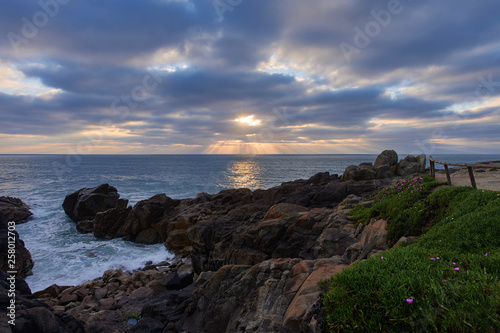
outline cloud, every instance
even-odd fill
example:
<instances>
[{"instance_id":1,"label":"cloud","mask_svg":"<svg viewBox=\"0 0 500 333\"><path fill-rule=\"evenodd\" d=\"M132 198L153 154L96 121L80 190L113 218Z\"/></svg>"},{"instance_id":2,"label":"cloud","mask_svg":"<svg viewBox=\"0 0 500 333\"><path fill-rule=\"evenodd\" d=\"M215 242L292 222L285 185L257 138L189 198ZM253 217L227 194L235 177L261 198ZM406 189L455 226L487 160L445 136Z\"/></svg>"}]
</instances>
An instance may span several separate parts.
<instances>
[{"instance_id":1,"label":"cloud","mask_svg":"<svg viewBox=\"0 0 500 333\"><path fill-rule=\"evenodd\" d=\"M354 152L375 152L393 145L404 151L419 149L418 140L428 140L438 131L454 144L441 143L436 149L455 151L459 142L470 152L490 150L497 152L500 139L494 124L498 123L500 106L500 56L498 39L500 24L496 17L500 9L499 1L485 0L480 4L464 0L424 1L415 2L391 0L373 3L359 0L348 2L321 0L307 1L245 0L220 14L212 1L165 0L85 2L46 0L41 2L19 1L8 4L0 14L0 30L4 32L0 42L0 107L0 142L12 153L18 141L20 151L29 151L30 136L36 135L48 153L87 139L85 133L103 136L102 151L121 151L128 145L136 152L178 152L185 148L195 152L211 151L222 143L265 141L269 151L278 151L296 145L300 152L316 151L336 153L342 142ZM239 125L234 119L250 116L262 122L255 126ZM341 47L342 43L351 45L356 50L347 57Z\"/></svg>"}]
</instances>

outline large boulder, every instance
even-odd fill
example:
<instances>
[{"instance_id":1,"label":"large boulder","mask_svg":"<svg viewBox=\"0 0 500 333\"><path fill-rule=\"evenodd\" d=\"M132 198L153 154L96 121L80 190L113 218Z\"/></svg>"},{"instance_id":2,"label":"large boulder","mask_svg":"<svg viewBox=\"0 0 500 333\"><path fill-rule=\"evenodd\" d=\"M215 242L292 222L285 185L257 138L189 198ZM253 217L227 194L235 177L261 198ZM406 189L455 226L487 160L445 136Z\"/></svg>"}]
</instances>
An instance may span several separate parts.
<instances>
[{"instance_id":1,"label":"large boulder","mask_svg":"<svg viewBox=\"0 0 500 333\"><path fill-rule=\"evenodd\" d=\"M65 212L77 225L78 230L85 233L92 232L94 219L97 214L116 207L125 208L128 204L128 200L124 199L120 199L116 188L107 184L103 184L93 188L83 188L66 196L62 206Z\"/></svg>"},{"instance_id":2,"label":"large boulder","mask_svg":"<svg viewBox=\"0 0 500 333\"><path fill-rule=\"evenodd\" d=\"M28 218L33 214L29 209L29 206L17 198L1 196L0 199L0 212L2 212L9 221L13 221L19 224L27 222Z\"/></svg>"},{"instance_id":3,"label":"large boulder","mask_svg":"<svg viewBox=\"0 0 500 333\"><path fill-rule=\"evenodd\" d=\"M374 164L375 167L378 167L384 165L391 167L397 166L398 160L398 155L396 151L392 150L385 150L380 154L378 155Z\"/></svg>"},{"instance_id":4,"label":"large boulder","mask_svg":"<svg viewBox=\"0 0 500 333\"><path fill-rule=\"evenodd\" d=\"M13 221L9 221L1 211L0 214L0 269L5 272L9 271L13 271L17 272L15 276L23 279L32 274L32 269L34 265L30 252L26 248L24 242L20 239L19 235L15 229L15 223L13 226ZM9 261L9 250L12 250L12 244L13 244L15 260Z\"/></svg>"},{"instance_id":5,"label":"large boulder","mask_svg":"<svg viewBox=\"0 0 500 333\"><path fill-rule=\"evenodd\" d=\"M412 155L408 155L402 160L400 162L397 169L397 175L399 176L406 177L417 173L421 173L425 172L426 160L426 156L423 154L421 154L416 157Z\"/></svg>"},{"instance_id":6,"label":"large boulder","mask_svg":"<svg viewBox=\"0 0 500 333\"><path fill-rule=\"evenodd\" d=\"M94 233L96 237L109 239L122 237L127 240L135 241L148 244L158 243L164 241L166 237L166 229L167 222L162 223L165 217L169 215L180 202L180 200L175 200L168 197L164 194L157 194L149 199L140 201L133 207L117 207L98 214L95 219L94 229Z\"/></svg>"},{"instance_id":7,"label":"large boulder","mask_svg":"<svg viewBox=\"0 0 500 333\"><path fill-rule=\"evenodd\" d=\"M377 156L374 165L370 162L361 163L358 166L352 165L346 168L341 179L343 183L350 180L360 181L365 180L382 179L391 177L396 174L398 159L397 153L393 150L385 150Z\"/></svg>"},{"instance_id":8,"label":"large boulder","mask_svg":"<svg viewBox=\"0 0 500 333\"><path fill-rule=\"evenodd\" d=\"M380 154L378 155L374 164L368 162L359 164L358 166L352 165L346 168L341 178L342 183L352 180L358 181L390 178L396 175L403 177L418 173L424 173L426 164L426 156L422 154L416 157L410 154L398 163L398 154L393 150L385 150Z\"/></svg>"}]
</instances>

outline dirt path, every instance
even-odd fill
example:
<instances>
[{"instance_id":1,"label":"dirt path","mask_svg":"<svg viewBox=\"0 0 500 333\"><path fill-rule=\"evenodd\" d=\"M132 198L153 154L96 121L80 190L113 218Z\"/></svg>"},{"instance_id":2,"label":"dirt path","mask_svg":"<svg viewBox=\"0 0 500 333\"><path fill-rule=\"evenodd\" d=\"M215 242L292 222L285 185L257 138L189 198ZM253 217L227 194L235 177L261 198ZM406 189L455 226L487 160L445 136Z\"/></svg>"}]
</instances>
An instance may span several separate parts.
<instances>
[{"instance_id":1,"label":"dirt path","mask_svg":"<svg viewBox=\"0 0 500 333\"><path fill-rule=\"evenodd\" d=\"M478 189L484 189L489 190L500 191L500 171L491 171L487 172L482 169L474 169L474 176ZM453 171L456 169L450 169L451 173L451 180L453 186L471 186L471 184L468 172L466 168L464 168L457 171ZM447 181L446 175L443 169L436 172L436 180L441 181Z\"/></svg>"}]
</instances>

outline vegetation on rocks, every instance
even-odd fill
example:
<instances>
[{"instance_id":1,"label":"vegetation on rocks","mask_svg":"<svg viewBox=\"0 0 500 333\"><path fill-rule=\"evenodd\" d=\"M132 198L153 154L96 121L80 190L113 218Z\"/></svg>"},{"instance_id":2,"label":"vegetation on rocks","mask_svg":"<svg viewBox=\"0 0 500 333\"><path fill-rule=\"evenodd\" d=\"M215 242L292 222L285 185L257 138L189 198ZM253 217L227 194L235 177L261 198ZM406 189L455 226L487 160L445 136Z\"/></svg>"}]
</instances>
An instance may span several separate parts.
<instances>
[{"instance_id":1,"label":"vegetation on rocks","mask_svg":"<svg viewBox=\"0 0 500 333\"><path fill-rule=\"evenodd\" d=\"M365 205L358 205L349 213L361 223L367 225L372 217L387 219L389 223L388 228L388 243L391 247L403 236L419 236L422 232L430 227L434 218L435 211L427 209L429 206L434 207L436 203L433 202L431 198L426 199L431 192L433 188L443 183L435 181L433 177L429 175L424 175L416 177L410 178L401 181L389 187L384 188L380 193L373 198L374 204L369 207Z\"/></svg>"},{"instance_id":2,"label":"vegetation on rocks","mask_svg":"<svg viewBox=\"0 0 500 333\"><path fill-rule=\"evenodd\" d=\"M328 290L323 301L325 318L330 332L473 332L500 332L500 192L477 190L468 187L453 187L437 189L431 193L428 189L436 184L429 178L424 176L416 180L411 179L422 192L412 193L413 184L403 189L388 197L386 188L378 196L378 201L369 208L359 206L353 210L353 215L362 221L378 215L388 219L392 240L403 234L423 234L415 243L398 247L376 255L365 261L356 263L350 268L334 276L326 283Z\"/></svg>"}]
</instances>

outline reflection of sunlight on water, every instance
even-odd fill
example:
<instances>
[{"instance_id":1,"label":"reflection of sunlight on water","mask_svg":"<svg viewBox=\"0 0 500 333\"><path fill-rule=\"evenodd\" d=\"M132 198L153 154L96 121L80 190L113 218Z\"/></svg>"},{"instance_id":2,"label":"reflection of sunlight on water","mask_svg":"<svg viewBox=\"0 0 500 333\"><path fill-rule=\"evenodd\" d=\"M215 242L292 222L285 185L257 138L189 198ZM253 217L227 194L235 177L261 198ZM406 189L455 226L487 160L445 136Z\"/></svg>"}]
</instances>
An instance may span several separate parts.
<instances>
[{"instance_id":1,"label":"reflection of sunlight on water","mask_svg":"<svg viewBox=\"0 0 500 333\"><path fill-rule=\"evenodd\" d=\"M226 182L228 183L228 187L233 188L243 188L256 189L262 187L261 168L258 162L254 161L235 161L228 169L225 173L226 173Z\"/></svg>"}]
</instances>

